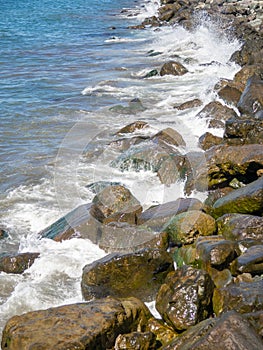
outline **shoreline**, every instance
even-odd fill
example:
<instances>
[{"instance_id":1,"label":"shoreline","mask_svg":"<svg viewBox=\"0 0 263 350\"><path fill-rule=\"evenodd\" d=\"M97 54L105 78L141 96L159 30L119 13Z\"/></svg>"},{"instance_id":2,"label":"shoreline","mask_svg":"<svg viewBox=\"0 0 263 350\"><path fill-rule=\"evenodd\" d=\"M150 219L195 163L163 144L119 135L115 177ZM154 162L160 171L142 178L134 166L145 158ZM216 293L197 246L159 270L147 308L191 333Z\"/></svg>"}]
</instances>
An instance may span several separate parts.
<instances>
[{"instance_id":1,"label":"shoreline","mask_svg":"<svg viewBox=\"0 0 263 350\"><path fill-rule=\"evenodd\" d=\"M126 349L133 342L141 349L182 349L190 344L194 349L206 349L207 336L216 349L226 348L229 340L223 338L224 333L229 331L235 334L233 342L251 349L261 349L263 331L261 323L263 301L262 288L263 234L262 230L263 198L263 121L262 78L263 26L259 22L263 18L261 1L225 1L219 0L206 2L184 0L180 1L164 0L159 10L159 17L147 19L136 29L143 29L149 26L172 25L179 24L191 30L193 24L191 16L198 2L199 11L205 11L223 25L223 31L234 30L236 36L244 42L241 49L230 58L242 67L232 80L221 80L214 90L226 104L212 102L205 106L199 114L201 118L207 118L213 127L217 125L224 126L224 137L217 137L208 132L198 140L203 153L181 154L173 149L184 144L181 136L176 130L169 128L162 130L149 138L150 148L145 148L142 153L131 153L131 158L120 158L117 165L125 169L131 165L155 171L161 182L169 186L179 179L186 179L185 198L153 207L144 211L136 198L121 184L105 183L98 184L92 203L79 207L38 234L59 241L76 237L77 233L97 244L111 254L84 267L82 279L82 294L87 303L50 309L46 311L36 311L12 318L8 321L3 334L2 349L27 349L31 345L43 349L53 348L60 349L72 348L81 349ZM129 148L142 141L136 132L148 127L147 123L137 121L119 130L119 143ZM11 264L21 272L33 264L37 256L32 253L26 253L0 260L3 267L9 269ZM172 59L161 71L153 74L185 74L184 68ZM157 299L157 308L162 317L162 321L153 318L140 302ZM205 204L188 197L194 190L210 192ZM192 108L200 102L193 100L176 108ZM84 332L79 331L79 317L84 324ZM135 101L131 108L141 108L140 101ZM92 321L85 320L84 313L92 314ZM64 330L55 331L58 320ZM100 327L107 318L106 332ZM37 323L33 331L31 322L33 317ZM135 135L129 138L131 144L124 144L127 136ZM53 333L49 340L46 339L52 327ZM96 315L92 313L93 304L98 311ZM251 301L249 305L245 299L248 295ZM199 331L205 332L199 340Z\"/></svg>"}]
</instances>

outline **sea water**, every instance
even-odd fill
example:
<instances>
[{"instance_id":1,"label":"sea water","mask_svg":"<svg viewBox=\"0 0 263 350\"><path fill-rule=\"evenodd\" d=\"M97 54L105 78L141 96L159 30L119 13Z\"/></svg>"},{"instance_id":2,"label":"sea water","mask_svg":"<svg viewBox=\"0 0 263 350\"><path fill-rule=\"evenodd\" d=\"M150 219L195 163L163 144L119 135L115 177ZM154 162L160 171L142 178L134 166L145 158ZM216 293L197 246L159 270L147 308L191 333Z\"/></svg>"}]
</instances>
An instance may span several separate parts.
<instances>
[{"instance_id":1,"label":"sea water","mask_svg":"<svg viewBox=\"0 0 263 350\"><path fill-rule=\"evenodd\" d=\"M116 154L108 149L107 143L119 128L138 119L148 122L151 127L142 131L142 135L151 135L167 127L172 127L181 133L186 142L183 153L198 149L198 139L207 129L206 121L195 117L205 104L218 99L212 87L222 78L232 78L239 68L228 60L239 45L238 41L225 35L218 29L219 23L213 23L205 13L197 16L194 30L190 32L180 27L147 28L143 30L129 29L132 25L139 24L144 18L155 14L159 5L159 1L153 1L72 0L0 0L0 64L1 74L0 97L0 116L1 120L0 137L0 193L1 197L0 224L9 234L8 238L0 241L0 253L39 252L40 256L30 268L21 275L0 273L0 330L11 316L33 310L81 301L80 279L83 266L105 255L104 251L89 241L77 238L60 243L45 239L39 240L37 233L44 228L79 205L91 201L94 195L86 186L98 180L123 182L140 201L144 208L183 196L183 184L179 182L169 187L163 186L153 172L121 171L109 165ZM146 74L153 69L159 70L163 63L171 59L179 60L188 69L188 73L178 77L170 76L145 78ZM119 113L109 108L118 105L127 106L133 98L139 98L146 110L136 113ZM190 110L178 111L173 106L198 97L203 105ZM202 199L205 194L193 193L195 197ZM223 130L212 130L216 135L222 135ZM86 157L87 151L91 153L91 157Z\"/></svg>"}]
</instances>

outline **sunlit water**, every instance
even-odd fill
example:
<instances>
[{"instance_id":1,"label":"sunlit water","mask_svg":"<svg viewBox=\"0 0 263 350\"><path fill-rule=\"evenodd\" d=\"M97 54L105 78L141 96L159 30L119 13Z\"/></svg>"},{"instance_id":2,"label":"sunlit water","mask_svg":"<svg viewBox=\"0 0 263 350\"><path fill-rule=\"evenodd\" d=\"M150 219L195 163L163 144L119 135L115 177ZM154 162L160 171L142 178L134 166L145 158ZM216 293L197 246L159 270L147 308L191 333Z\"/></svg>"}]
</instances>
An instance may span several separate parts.
<instances>
[{"instance_id":1,"label":"sunlit water","mask_svg":"<svg viewBox=\"0 0 263 350\"><path fill-rule=\"evenodd\" d=\"M195 117L205 104L218 98L213 91L214 85L222 78L232 78L239 68L228 60L240 44L234 39L225 37L205 15L197 17L195 31L189 32L181 27L139 30L127 29L129 25L137 24L145 17L155 14L158 2L132 3L128 1L94 1L78 0L73 2L68 0L52 1L25 0L4 2L0 0L0 37L1 95L0 99L1 135L0 154L1 224L9 233L11 237L0 242L1 252L39 252L40 256L23 275L8 275L0 272L0 328L10 316L28 311L82 300L80 286L82 266L105 255L103 251L89 241L77 238L60 243L37 238L38 232L80 204L90 202L94 195L85 186L98 180L118 181L127 186L146 208L152 204L173 200L183 195L183 184L179 183L169 187L162 185L154 172L123 172L109 165L117 153L104 146L119 128L138 119L148 122L151 127L140 133L151 135L168 126L180 131L186 142L186 147L180 150L184 153L198 148L198 137L207 130L206 122ZM181 77L161 76L144 79L145 75L153 69L159 69L168 59L177 59L190 71ZM118 104L125 106L134 98L140 99L146 110L135 114L119 114L108 109ZM200 107L183 111L176 110L173 106L198 97L204 103ZM90 159L82 155L89 149L102 151ZM202 198L203 194L194 193L195 197ZM213 130L219 135L223 130Z\"/></svg>"}]
</instances>

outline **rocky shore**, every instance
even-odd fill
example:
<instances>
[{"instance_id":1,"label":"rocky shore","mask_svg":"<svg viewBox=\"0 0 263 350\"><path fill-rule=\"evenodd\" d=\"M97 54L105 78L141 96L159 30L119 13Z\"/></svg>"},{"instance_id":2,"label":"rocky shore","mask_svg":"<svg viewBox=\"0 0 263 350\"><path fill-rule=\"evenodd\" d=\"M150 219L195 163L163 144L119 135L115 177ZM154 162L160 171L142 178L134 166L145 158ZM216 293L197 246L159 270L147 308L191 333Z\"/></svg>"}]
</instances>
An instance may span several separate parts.
<instances>
[{"instance_id":1,"label":"rocky shore","mask_svg":"<svg viewBox=\"0 0 263 350\"><path fill-rule=\"evenodd\" d=\"M83 270L81 285L84 302L31 312L10 318L3 330L2 350L87 349L120 349L204 350L208 349L259 350L263 348L263 178L263 1L233 0L162 0L158 16L149 18L136 28L143 29L149 26L181 25L190 30L195 26L196 13L206 11L207 15L216 20L220 29L238 37L242 42L242 48L230 58L241 66L233 80L222 80L213 88L225 104L213 100L198 113L197 118L205 118L212 128L225 128L223 137L214 136L212 132L206 133L199 138L200 152L183 153L184 140L177 130L167 128L151 136L142 136L140 131L149 127L147 123L139 120L124 127L112 136L112 140L103 146L119 150L119 156L110 164L121 170L150 170L156 173L161 183L168 186L179 180L185 180L185 198L154 206L144 211L141 204L122 183L101 182L93 183L89 189L94 192L93 201L77 208L41 232L39 236L59 241L79 237L90 240L110 254L103 258L85 266ZM0 270L9 273L23 273L38 257L38 253L25 253L0 257ZM146 76L171 74L176 75L187 74L187 69L180 63L172 59L163 65L160 71L153 70ZM209 191L205 202L187 197L195 191ZM153 317L144 303L154 301L161 318ZM190 109L202 104L196 99L174 107L178 109ZM138 99L132 101L127 109L144 110ZM1 230L0 239L6 239L7 233Z\"/></svg>"}]
</instances>

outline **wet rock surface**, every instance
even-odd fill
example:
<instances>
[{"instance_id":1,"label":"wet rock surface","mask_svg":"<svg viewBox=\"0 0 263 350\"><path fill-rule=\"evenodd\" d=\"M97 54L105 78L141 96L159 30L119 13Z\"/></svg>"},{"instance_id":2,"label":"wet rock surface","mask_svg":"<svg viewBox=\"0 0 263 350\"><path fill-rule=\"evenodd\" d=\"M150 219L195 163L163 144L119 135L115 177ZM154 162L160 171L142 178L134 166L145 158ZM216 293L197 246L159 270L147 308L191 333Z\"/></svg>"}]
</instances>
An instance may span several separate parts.
<instances>
[{"instance_id":1,"label":"wet rock surface","mask_svg":"<svg viewBox=\"0 0 263 350\"><path fill-rule=\"evenodd\" d=\"M108 296L121 297L134 296L146 301L150 301L155 298L157 291L164 280L168 272L173 269L173 261L171 255L164 250L148 248L132 254L121 254L113 253L84 267L81 284L82 288L82 293L85 300L90 300L94 298L102 298Z\"/></svg>"},{"instance_id":2,"label":"wet rock surface","mask_svg":"<svg viewBox=\"0 0 263 350\"><path fill-rule=\"evenodd\" d=\"M40 254L38 253L18 253L16 254L9 254L1 256L0 257L0 271L2 271L6 273L21 274L33 264L36 258L38 258Z\"/></svg>"}]
</instances>

